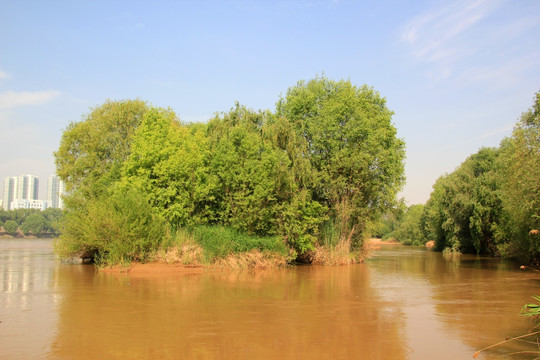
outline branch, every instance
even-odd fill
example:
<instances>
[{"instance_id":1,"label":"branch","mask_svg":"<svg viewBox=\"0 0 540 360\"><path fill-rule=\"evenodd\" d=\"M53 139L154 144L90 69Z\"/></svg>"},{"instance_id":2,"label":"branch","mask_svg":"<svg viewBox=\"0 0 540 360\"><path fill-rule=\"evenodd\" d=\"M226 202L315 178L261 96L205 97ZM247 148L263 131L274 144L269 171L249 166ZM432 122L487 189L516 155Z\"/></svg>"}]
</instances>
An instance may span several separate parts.
<instances>
[{"instance_id":1,"label":"branch","mask_svg":"<svg viewBox=\"0 0 540 360\"><path fill-rule=\"evenodd\" d=\"M520 339L525 338L530 336L535 335L540 333L540 331L537 331L535 332L523 335L513 338L509 338L505 340L500 342L484 348L480 350L478 350L475 354L474 352L473 358L475 358L476 359L480 353L481 352L498 346L508 342L511 341Z\"/></svg>"}]
</instances>

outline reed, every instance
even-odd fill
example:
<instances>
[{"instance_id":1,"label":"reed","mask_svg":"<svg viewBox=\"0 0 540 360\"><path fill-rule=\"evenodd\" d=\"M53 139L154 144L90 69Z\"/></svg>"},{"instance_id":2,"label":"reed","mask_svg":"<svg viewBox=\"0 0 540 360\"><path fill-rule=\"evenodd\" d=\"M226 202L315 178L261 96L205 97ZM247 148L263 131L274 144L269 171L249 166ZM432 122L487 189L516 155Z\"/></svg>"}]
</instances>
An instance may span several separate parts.
<instances>
[{"instance_id":1,"label":"reed","mask_svg":"<svg viewBox=\"0 0 540 360\"><path fill-rule=\"evenodd\" d=\"M192 236L203 249L204 257L207 263L211 263L218 259L223 259L232 254L245 253L255 250L279 254L285 256L289 256L289 249L279 236L262 236L250 235L240 231L231 228L220 226L200 226L195 228L191 232Z\"/></svg>"}]
</instances>

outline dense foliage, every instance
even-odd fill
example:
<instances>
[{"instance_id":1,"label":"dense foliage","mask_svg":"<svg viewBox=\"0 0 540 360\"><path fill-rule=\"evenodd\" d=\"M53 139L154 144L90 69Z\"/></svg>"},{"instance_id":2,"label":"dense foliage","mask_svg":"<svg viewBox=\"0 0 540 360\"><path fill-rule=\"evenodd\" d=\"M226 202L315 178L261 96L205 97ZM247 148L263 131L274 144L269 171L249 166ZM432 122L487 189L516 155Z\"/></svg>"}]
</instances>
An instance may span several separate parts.
<instances>
[{"instance_id":1,"label":"dense foliage","mask_svg":"<svg viewBox=\"0 0 540 360\"><path fill-rule=\"evenodd\" d=\"M472 253L495 254L497 250L495 244L495 233L500 218L502 206L500 195L496 160L498 156L498 149L485 148L471 156L454 172L442 177L435 183L433 192L426 206L426 216L435 236L436 248L441 250L448 248L457 251Z\"/></svg>"},{"instance_id":2,"label":"dense foliage","mask_svg":"<svg viewBox=\"0 0 540 360\"><path fill-rule=\"evenodd\" d=\"M304 83L300 82L297 86L290 88L285 97L280 100L277 107L278 114L290 120L297 135L303 139L305 144L305 155L309 158L311 166L310 177L313 199L326 206L329 210L330 222L337 228L340 239L350 242L352 246L357 246L363 240L370 225L395 202L396 194L404 181L403 174L404 142L396 137L396 130L391 123L392 112L386 107L385 99L372 89L365 86L359 88L346 81L333 82L323 78Z\"/></svg>"},{"instance_id":3,"label":"dense foliage","mask_svg":"<svg viewBox=\"0 0 540 360\"><path fill-rule=\"evenodd\" d=\"M274 240L261 242L257 239L277 239L301 256L321 245L346 244L350 250L358 249L375 219L392 206L403 181L404 142L398 138L384 99L372 88L354 86L348 81L332 81L325 78L317 78L308 82L300 82L278 101L276 112L251 110L237 103L229 112L216 115L205 124L183 124L172 110L153 108L139 100L114 102L109 101L94 110L82 121L71 124L64 132L59 150L55 153L58 172L70 193L65 199L68 209L58 249L64 255L85 253L100 258L120 243L134 243L142 239L145 245L125 252L127 258L141 260L156 243L156 235L164 222L172 232L188 228L193 234L213 232L207 229L231 229L216 232L235 234L237 241L274 247ZM132 226L126 219L133 215L137 220L159 224L146 235L144 231L132 233L124 228ZM121 201L127 195L141 197L137 214L128 214L122 207L130 205ZM115 242L107 234L130 234ZM163 238L171 232L162 230ZM239 249L250 248L241 243Z\"/></svg>"},{"instance_id":4,"label":"dense foliage","mask_svg":"<svg viewBox=\"0 0 540 360\"><path fill-rule=\"evenodd\" d=\"M412 236L419 244L433 239L437 249L480 254L502 255L516 258L527 264L540 265L540 93L536 93L533 108L522 114L510 137L503 140L499 148L484 148L469 157L453 172L440 177L435 183L429 200L420 213L415 209L414 223L397 208L385 215L381 232L407 243Z\"/></svg>"},{"instance_id":5,"label":"dense foliage","mask_svg":"<svg viewBox=\"0 0 540 360\"><path fill-rule=\"evenodd\" d=\"M424 209L424 205L416 204L418 205L412 205L405 209L397 208L393 211L388 212L383 218L381 225L380 235L384 240L393 239L405 245L424 245L427 240L422 230L424 225L422 217Z\"/></svg>"},{"instance_id":6,"label":"dense foliage","mask_svg":"<svg viewBox=\"0 0 540 360\"><path fill-rule=\"evenodd\" d=\"M4 224L4 228L7 233L10 234L14 235L17 231L18 230L18 226L16 222L13 220L7 220Z\"/></svg>"},{"instance_id":7,"label":"dense foliage","mask_svg":"<svg viewBox=\"0 0 540 360\"><path fill-rule=\"evenodd\" d=\"M522 114L521 118L515 127L511 137L503 142L501 146L501 160L500 165L501 173L501 197L503 201L503 215L499 229L499 248L502 253L519 258L523 261L540 265L540 235L538 231L540 227L540 92L535 94L535 101L532 108Z\"/></svg>"},{"instance_id":8,"label":"dense foliage","mask_svg":"<svg viewBox=\"0 0 540 360\"><path fill-rule=\"evenodd\" d=\"M68 230L61 235L61 245L56 247L61 256L67 256L76 253L84 257L94 257L100 264L105 265L127 264L134 260L145 261L150 253L156 250L165 232L164 221L154 213L144 193L135 188L122 193L115 193L108 197L99 197L85 201L84 210L80 209L67 212L64 222L64 228ZM70 234L69 241L66 241L66 234Z\"/></svg>"},{"instance_id":9,"label":"dense foliage","mask_svg":"<svg viewBox=\"0 0 540 360\"><path fill-rule=\"evenodd\" d=\"M49 208L43 211L32 209L0 210L0 224L3 224L4 228L8 234L15 234L20 229L25 235L44 236L58 236L60 233L60 224L63 217L63 211L57 208Z\"/></svg>"}]
</instances>

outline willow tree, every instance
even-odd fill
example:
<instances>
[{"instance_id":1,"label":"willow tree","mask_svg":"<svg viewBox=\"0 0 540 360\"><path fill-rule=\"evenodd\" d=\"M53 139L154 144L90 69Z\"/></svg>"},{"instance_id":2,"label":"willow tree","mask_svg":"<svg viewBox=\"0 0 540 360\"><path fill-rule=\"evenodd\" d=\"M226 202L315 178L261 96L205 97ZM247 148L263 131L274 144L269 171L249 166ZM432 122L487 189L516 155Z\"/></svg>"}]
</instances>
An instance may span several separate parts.
<instances>
[{"instance_id":1,"label":"willow tree","mask_svg":"<svg viewBox=\"0 0 540 360\"><path fill-rule=\"evenodd\" d=\"M498 148L483 148L468 158L453 172L438 179L434 185L434 189L424 209L424 216L430 225L432 232L435 236L436 248L440 250L449 249L466 253L493 254L497 252L496 244L497 232L501 217L502 203L499 190L500 186L497 161L499 154Z\"/></svg>"},{"instance_id":2,"label":"willow tree","mask_svg":"<svg viewBox=\"0 0 540 360\"><path fill-rule=\"evenodd\" d=\"M358 87L345 80L333 81L322 76L307 82L301 82L287 90L287 94L277 102L277 114L291 121L297 134L305 139L306 147L304 156L310 159L313 182L313 199L330 208L330 218L340 240L350 243L353 247L358 246L366 235L366 231L371 223L394 203L396 196L404 181L404 142L396 136L396 129L392 123L393 112L387 108L386 101L378 92L367 86Z\"/></svg>"},{"instance_id":3,"label":"willow tree","mask_svg":"<svg viewBox=\"0 0 540 360\"><path fill-rule=\"evenodd\" d=\"M511 256L515 256L528 263L540 264L540 236L537 232L540 228L540 92L535 94L535 98L532 108L523 113L514 129L511 137L501 143L502 195L504 204L505 222L501 230L501 250Z\"/></svg>"},{"instance_id":4,"label":"willow tree","mask_svg":"<svg viewBox=\"0 0 540 360\"><path fill-rule=\"evenodd\" d=\"M251 233L264 235L275 234L283 235L291 246L301 253L313 248L320 223L324 220L326 209L320 204L312 200L310 191L305 186L307 161L299 158L297 149L302 147L287 121L266 111L253 111L237 104L235 108L212 119L208 125L208 138L211 153L210 164L211 173L219 179L219 189L216 193L216 215L220 223Z\"/></svg>"}]
</instances>

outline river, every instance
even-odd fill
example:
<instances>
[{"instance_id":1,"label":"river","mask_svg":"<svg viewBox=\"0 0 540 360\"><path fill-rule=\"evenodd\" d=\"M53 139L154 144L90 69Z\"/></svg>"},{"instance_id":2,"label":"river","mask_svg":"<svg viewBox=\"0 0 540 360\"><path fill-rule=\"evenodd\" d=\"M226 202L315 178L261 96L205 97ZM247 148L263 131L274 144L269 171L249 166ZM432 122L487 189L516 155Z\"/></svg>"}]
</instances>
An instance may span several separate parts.
<instances>
[{"instance_id":1,"label":"river","mask_svg":"<svg viewBox=\"0 0 540 360\"><path fill-rule=\"evenodd\" d=\"M61 263L53 254L51 240L2 239L0 246L0 359L350 359L470 359L478 349L527 332L530 324L518 314L523 304L532 301L531 296L540 293L540 273L519 270L519 264L498 259L464 255L448 256L421 248L388 245L381 248L364 264L340 267L300 266L277 270L236 272L228 271L205 271L201 274L168 274L141 276L96 272L92 265L73 265ZM509 359L504 354L529 348L519 343L512 343L481 354L480 359Z\"/></svg>"}]
</instances>

